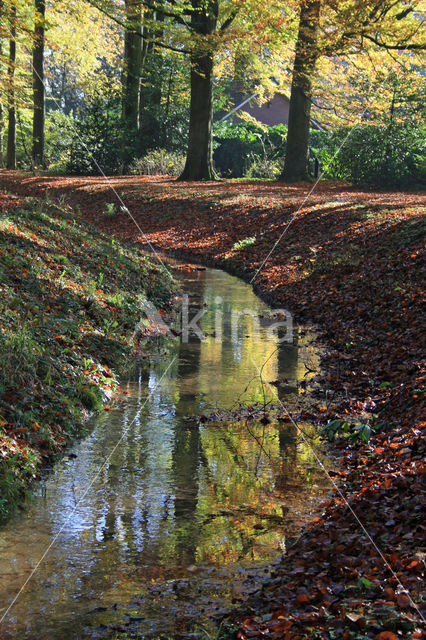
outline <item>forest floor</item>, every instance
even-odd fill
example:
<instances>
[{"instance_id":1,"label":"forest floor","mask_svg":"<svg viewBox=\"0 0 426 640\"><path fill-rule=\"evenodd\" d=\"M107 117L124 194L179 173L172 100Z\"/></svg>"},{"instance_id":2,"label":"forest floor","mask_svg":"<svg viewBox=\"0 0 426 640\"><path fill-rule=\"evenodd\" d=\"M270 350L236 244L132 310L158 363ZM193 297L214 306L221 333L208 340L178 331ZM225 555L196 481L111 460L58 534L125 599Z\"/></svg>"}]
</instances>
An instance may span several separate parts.
<instances>
[{"instance_id":1,"label":"forest floor","mask_svg":"<svg viewBox=\"0 0 426 640\"><path fill-rule=\"evenodd\" d=\"M240 638L327 639L364 639L389 640L424 637L424 593L422 587L425 555L423 514L425 458L424 424L422 420L424 367L421 360L423 283L424 279L425 194L361 190L343 183L321 182L310 195L310 184L285 185L263 182L182 183L158 177L73 178L32 176L22 173L0 172L0 190L23 196L45 196L79 208L81 214L99 229L122 240L143 243L223 268L253 282L255 289L273 304L290 310L297 320L318 324L326 347L320 379L330 399L327 405L313 405L309 417L318 424L349 428L353 437L338 438L336 445L342 466L331 479L335 485L334 496L286 555L271 581L222 626L223 635L232 633ZM372 434L367 443L354 436L355 424L364 424L364 435Z\"/></svg>"}]
</instances>

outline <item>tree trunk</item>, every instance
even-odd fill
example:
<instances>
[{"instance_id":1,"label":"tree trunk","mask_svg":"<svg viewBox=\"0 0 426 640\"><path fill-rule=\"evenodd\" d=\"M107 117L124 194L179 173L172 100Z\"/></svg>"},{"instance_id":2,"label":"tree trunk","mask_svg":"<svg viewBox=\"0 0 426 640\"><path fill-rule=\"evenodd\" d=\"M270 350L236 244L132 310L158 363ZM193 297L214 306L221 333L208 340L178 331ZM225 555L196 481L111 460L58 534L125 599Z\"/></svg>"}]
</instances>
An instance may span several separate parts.
<instances>
[{"instance_id":1,"label":"tree trunk","mask_svg":"<svg viewBox=\"0 0 426 640\"><path fill-rule=\"evenodd\" d=\"M162 97L162 85L163 77L159 82L158 74L158 70L163 68L163 52L161 48L155 46L155 41L152 51L152 66L154 73L154 77L155 83L153 81L150 101L153 111L158 120L159 113L160 113ZM157 25L155 32L155 38L161 41L164 34L164 30L162 26L164 22L164 15L156 11L155 18Z\"/></svg>"},{"instance_id":2,"label":"tree trunk","mask_svg":"<svg viewBox=\"0 0 426 640\"><path fill-rule=\"evenodd\" d=\"M0 168L3 168L4 154L4 134L5 126L4 113L4 109L2 101L0 101ZM4 11L3 2L4 1L0 0L0 21L4 20ZM3 59L3 43L0 37L0 61ZM0 62L0 82L2 81L3 70L3 66Z\"/></svg>"},{"instance_id":3,"label":"tree trunk","mask_svg":"<svg viewBox=\"0 0 426 640\"><path fill-rule=\"evenodd\" d=\"M128 27L125 33L125 43L124 62L123 85L122 117L128 131L135 135L139 127L140 76L142 56L142 41L140 36L142 27L141 8L140 0L126 0L126 19Z\"/></svg>"},{"instance_id":4,"label":"tree trunk","mask_svg":"<svg viewBox=\"0 0 426 640\"><path fill-rule=\"evenodd\" d=\"M202 48L192 54L191 63L191 89L189 130L187 154L185 168L179 180L214 180L216 176L213 168L212 149L212 124L213 120L212 99L213 67L213 52L208 50L208 45L205 41L197 45ZM192 0L194 12L191 18L191 27L198 36L207 36L216 33L218 13L218 0L209 0L205 2L201 0Z\"/></svg>"},{"instance_id":5,"label":"tree trunk","mask_svg":"<svg viewBox=\"0 0 426 640\"><path fill-rule=\"evenodd\" d=\"M4 139L4 111L3 106L0 102L0 168L3 168L4 164L3 163L4 147L3 149ZM1 54L1 49L0 51L0 56Z\"/></svg>"},{"instance_id":6,"label":"tree trunk","mask_svg":"<svg viewBox=\"0 0 426 640\"><path fill-rule=\"evenodd\" d=\"M45 99L44 76L44 31L45 9L45 0L35 0L35 8L36 12L35 19L34 37L33 60L33 135L32 158L34 168L43 167L45 163L44 154L45 126Z\"/></svg>"},{"instance_id":7,"label":"tree trunk","mask_svg":"<svg viewBox=\"0 0 426 640\"><path fill-rule=\"evenodd\" d=\"M155 89L155 83L157 79L154 75L152 61L155 54L154 43L154 38L157 37L157 30L152 28L155 20L158 21L158 12L149 10L145 12L142 27L142 36L143 34L140 73L140 88L139 111L139 129L143 139L148 131L148 140L150 137L152 127L156 125L155 115L152 115L151 102L150 98L152 93ZM154 134L153 140L154 146L156 143L156 137Z\"/></svg>"},{"instance_id":8,"label":"tree trunk","mask_svg":"<svg viewBox=\"0 0 426 640\"><path fill-rule=\"evenodd\" d=\"M4 131L5 127L4 114L4 108L2 103L0 100L0 168L3 168L4 164L3 165L4 157L4 146L3 148L4 140ZM1 38L0 40L0 60L2 59L3 53L3 48ZM2 4L0 0L0 20L2 17ZM0 69L0 77L2 74L3 69Z\"/></svg>"},{"instance_id":9,"label":"tree trunk","mask_svg":"<svg viewBox=\"0 0 426 640\"><path fill-rule=\"evenodd\" d=\"M122 119L124 127L124 133L122 145L122 163L123 173L127 172L135 152L135 141L139 128L140 90L140 78L142 54L142 17L140 0L125 0L126 20L124 62L122 81L123 90L122 97Z\"/></svg>"},{"instance_id":10,"label":"tree trunk","mask_svg":"<svg viewBox=\"0 0 426 640\"><path fill-rule=\"evenodd\" d=\"M284 169L281 179L288 182L309 179L309 140L312 91L312 83L316 61L318 57L318 29L321 4L321 0L304 0L301 9L298 37L296 47L292 81L288 127L287 144Z\"/></svg>"},{"instance_id":11,"label":"tree trunk","mask_svg":"<svg viewBox=\"0 0 426 640\"><path fill-rule=\"evenodd\" d=\"M180 180L214 180L216 176L213 168L212 149L212 124L213 120L212 103L212 90L213 60L211 55L192 61L191 70L191 89L190 112L189 134L187 154L185 167Z\"/></svg>"},{"instance_id":12,"label":"tree trunk","mask_svg":"<svg viewBox=\"0 0 426 640\"><path fill-rule=\"evenodd\" d=\"M16 3L13 1L10 11L10 33L9 48L8 71L8 89L7 93L8 113L8 126L7 149L6 168L12 170L16 169L16 117L15 94L15 89L14 85L15 79L16 51Z\"/></svg>"}]
</instances>

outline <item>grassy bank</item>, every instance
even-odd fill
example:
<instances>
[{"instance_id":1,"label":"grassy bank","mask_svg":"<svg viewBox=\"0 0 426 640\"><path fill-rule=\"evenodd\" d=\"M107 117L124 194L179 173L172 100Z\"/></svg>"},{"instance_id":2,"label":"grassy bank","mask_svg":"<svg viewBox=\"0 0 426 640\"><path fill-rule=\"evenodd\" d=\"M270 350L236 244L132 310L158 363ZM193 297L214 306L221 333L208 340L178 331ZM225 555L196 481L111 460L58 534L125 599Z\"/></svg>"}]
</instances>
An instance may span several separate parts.
<instances>
[{"instance_id":1,"label":"grassy bank","mask_svg":"<svg viewBox=\"0 0 426 640\"><path fill-rule=\"evenodd\" d=\"M146 297L158 307L166 307L170 300L173 287L169 275L142 252L126 248L76 217L71 208L55 206L39 200L15 198L3 195L0 202L0 494L0 519L6 518L23 499L29 484L38 474L41 466L64 449L71 440L85 433L84 418L89 412L102 409L108 402L117 384L117 369L132 352L134 331L141 315L139 302Z\"/></svg>"}]
</instances>

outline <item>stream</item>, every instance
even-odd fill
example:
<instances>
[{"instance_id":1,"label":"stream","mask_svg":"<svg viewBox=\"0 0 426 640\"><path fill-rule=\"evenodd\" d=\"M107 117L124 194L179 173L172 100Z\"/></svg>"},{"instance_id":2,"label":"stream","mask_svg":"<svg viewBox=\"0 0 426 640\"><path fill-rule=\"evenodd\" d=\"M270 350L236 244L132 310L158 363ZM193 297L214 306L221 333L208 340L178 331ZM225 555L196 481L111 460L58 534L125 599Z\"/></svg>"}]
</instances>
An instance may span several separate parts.
<instances>
[{"instance_id":1,"label":"stream","mask_svg":"<svg viewBox=\"0 0 426 640\"><path fill-rule=\"evenodd\" d=\"M147 364L141 364L127 380L121 380L122 394L116 409L91 418L89 435L74 445L35 488L35 499L0 530L0 630L0 639L64 640L82 638L161 638L199 637L200 627L214 633L215 621L243 594L257 590L268 573L265 564L273 562L298 534L330 487L314 456L321 455L325 465L331 464L322 452L313 427L305 424L308 436L301 439L292 423L228 422L199 421L198 416L278 398L290 404L309 371L318 367L319 356L314 333L305 327L294 329L292 343L281 340L283 329L273 332L264 319L271 311L254 293L249 285L223 271L174 264L173 271L190 298L190 317L199 309L206 311L199 324L206 338L202 340L191 332L187 342L181 338L170 339ZM33 569L37 568L11 609L4 614ZM282 381L277 388L262 383L259 368L265 381ZM260 317L259 328L251 316Z\"/></svg>"}]
</instances>

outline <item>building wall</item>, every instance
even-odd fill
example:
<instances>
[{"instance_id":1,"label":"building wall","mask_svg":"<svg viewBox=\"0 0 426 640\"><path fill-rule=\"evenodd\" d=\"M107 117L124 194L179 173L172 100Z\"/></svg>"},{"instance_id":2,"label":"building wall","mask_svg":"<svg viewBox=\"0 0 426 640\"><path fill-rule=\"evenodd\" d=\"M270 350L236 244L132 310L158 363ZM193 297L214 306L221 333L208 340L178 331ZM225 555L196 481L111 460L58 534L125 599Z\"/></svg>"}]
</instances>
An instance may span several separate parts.
<instances>
[{"instance_id":1,"label":"building wall","mask_svg":"<svg viewBox=\"0 0 426 640\"><path fill-rule=\"evenodd\" d=\"M289 99L284 96L276 93L273 98L268 102L260 106L253 99L248 103L242 107L241 111L246 112L264 125L273 126L280 124L288 124L289 108ZM235 115L238 117L238 111Z\"/></svg>"}]
</instances>

